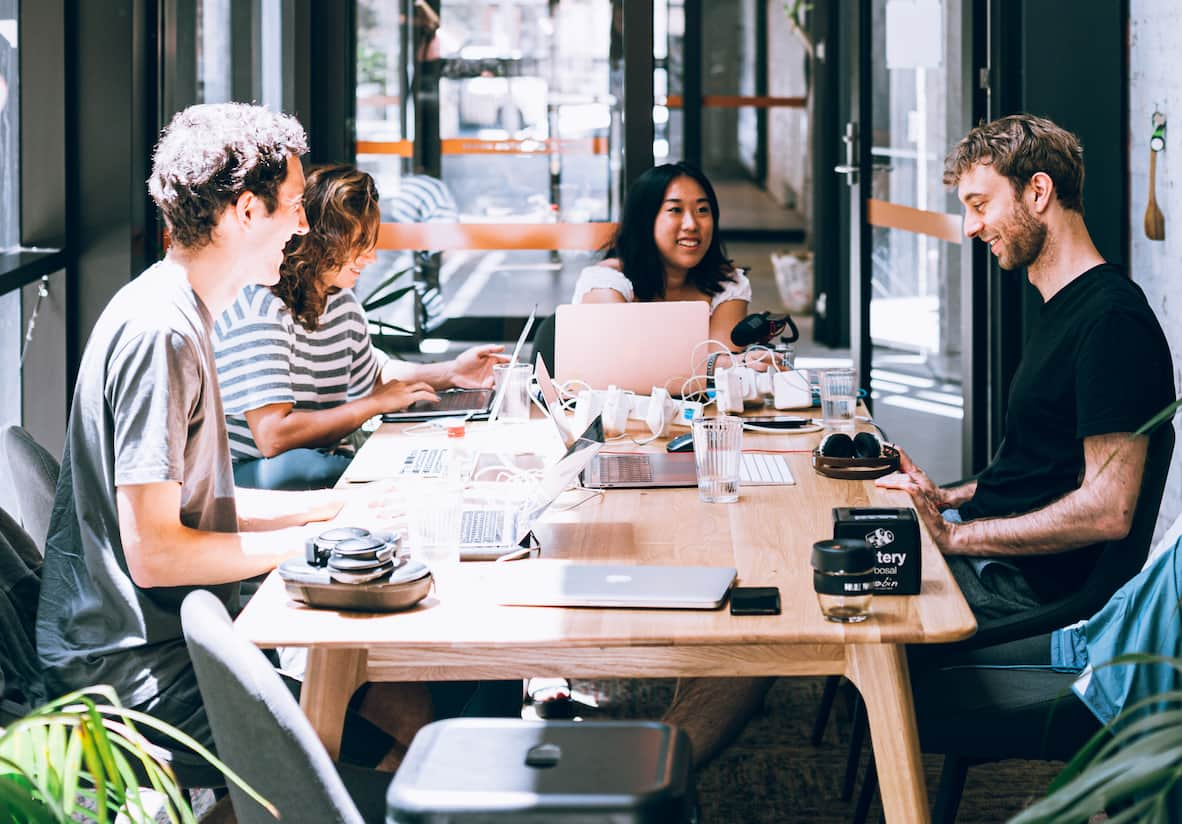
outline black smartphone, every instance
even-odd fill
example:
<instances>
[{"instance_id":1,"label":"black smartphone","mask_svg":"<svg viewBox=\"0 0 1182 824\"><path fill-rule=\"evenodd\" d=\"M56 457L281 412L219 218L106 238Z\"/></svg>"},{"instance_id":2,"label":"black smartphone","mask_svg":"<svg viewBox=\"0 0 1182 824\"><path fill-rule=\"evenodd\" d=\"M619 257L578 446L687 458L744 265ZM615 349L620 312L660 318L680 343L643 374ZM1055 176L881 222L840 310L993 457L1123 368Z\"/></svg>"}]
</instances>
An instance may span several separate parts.
<instances>
[{"instance_id":1,"label":"black smartphone","mask_svg":"<svg viewBox=\"0 0 1182 824\"><path fill-rule=\"evenodd\" d=\"M730 613L736 615L776 615L781 613L781 602L779 589L775 587L734 587L731 592L730 603Z\"/></svg>"},{"instance_id":2,"label":"black smartphone","mask_svg":"<svg viewBox=\"0 0 1182 824\"><path fill-rule=\"evenodd\" d=\"M770 416L748 416L743 418L743 423L765 428L784 429L793 429L807 426L812 423L811 418L785 415L772 415Z\"/></svg>"}]
</instances>

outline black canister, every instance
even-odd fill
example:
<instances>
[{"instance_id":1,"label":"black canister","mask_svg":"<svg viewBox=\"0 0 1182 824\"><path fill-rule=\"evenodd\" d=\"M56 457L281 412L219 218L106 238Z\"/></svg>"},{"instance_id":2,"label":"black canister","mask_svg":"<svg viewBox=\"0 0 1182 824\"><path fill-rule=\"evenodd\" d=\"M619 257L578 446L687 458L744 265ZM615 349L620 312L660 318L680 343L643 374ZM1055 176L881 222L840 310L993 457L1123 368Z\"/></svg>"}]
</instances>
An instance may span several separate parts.
<instances>
[{"instance_id":1,"label":"black canister","mask_svg":"<svg viewBox=\"0 0 1182 824\"><path fill-rule=\"evenodd\" d=\"M831 622L854 623L866 620L870 613L869 607L873 591L874 552L866 541L859 539L831 539L816 542L813 546L811 561L814 571L814 588L823 614Z\"/></svg>"}]
</instances>

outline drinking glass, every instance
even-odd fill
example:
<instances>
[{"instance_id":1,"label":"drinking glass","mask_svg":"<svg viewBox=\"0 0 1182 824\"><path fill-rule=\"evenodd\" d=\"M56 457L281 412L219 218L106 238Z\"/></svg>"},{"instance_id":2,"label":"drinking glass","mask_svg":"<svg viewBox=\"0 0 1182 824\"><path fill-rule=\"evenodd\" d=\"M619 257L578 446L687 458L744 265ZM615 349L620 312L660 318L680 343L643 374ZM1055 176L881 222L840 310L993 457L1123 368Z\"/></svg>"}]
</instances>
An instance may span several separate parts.
<instances>
[{"instance_id":1,"label":"drinking glass","mask_svg":"<svg viewBox=\"0 0 1182 824\"><path fill-rule=\"evenodd\" d=\"M499 406L497 420L506 423L518 423L528 421L530 417L529 385L533 367L527 363L505 363L494 365L494 377Z\"/></svg>"},{"instance_id":2,"label":"drinking glass","mask_svg":"<svg viewBox=\"0 0 1182 824\"><path fill-rule=\"evenodd\" d=\"M407 488L407 547L411 556L426 565L432 572L438 586L441 572L445 578L458 564L460 559L460 544L464 492L462 484L449 480L422 480Z\"/></svg>"},{"instance_id":3,"label":"drinking glass","mask_svg":"<svg viewBox=\"0 0 1182 824\"><path fill-rule=\"evenodd\" d=\"M856 403L856 374L853 368L833 368L824 370L820 377L821 393L821 405L823 425L829 429L847 431L853 431L855 423L854 419Z\"/></svg>"},{"instance_id":4,"label":"drinking glass","mask_svg":"<svg viewBox=\"0 0 1182 824\"><path fill-rule=\"evenodd\" d=\"M709 503L732 503L738 501L739 493L742 435L742 420L733 416L700 417L693 420L692 428L699 494L701 501Z\"/></svg>"}]
</instances>

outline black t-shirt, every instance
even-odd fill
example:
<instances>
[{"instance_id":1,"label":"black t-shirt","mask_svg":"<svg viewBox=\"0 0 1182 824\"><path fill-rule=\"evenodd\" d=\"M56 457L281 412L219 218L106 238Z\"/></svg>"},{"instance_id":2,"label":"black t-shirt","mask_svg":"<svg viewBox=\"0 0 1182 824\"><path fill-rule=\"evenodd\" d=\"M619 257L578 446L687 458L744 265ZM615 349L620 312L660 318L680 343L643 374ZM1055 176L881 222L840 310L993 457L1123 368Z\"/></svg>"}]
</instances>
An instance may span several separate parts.
<instances>
[{"instance_id":1,"label":"black t-shirt","mask_svg":"<svg viewBox=\"0 0 1182 824\"><path fill-rule=\"evenodd\" d=\"M1090 436L1134 431L1174 400L1172 363L1167 341L1140 288L1112 264L1091 268L1059 291L1044 305L1011 385L1004 440L994 459L979 478L974 497L959 509L963 519L1007 516L1033 511L1079 487L1084 471L1083 439ZM1008 558L1020 568L1037 595L1047 602L1078 590L1094 566L1100 549L1098 545L1063 553Z\"/></svg>"}]
</instances>

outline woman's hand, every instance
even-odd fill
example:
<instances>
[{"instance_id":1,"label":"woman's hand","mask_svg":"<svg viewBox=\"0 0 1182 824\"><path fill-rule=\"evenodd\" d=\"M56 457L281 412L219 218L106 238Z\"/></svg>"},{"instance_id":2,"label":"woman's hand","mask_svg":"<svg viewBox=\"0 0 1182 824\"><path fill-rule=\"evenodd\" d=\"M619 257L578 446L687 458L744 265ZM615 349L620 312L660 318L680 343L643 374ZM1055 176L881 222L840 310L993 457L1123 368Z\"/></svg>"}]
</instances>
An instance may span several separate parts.
<instances>
[{"instance_id":1,"label":"woman's hand","mask_svg":"<svg viewBox=\"0 0 1182 824\"><path fill-rule=\"evenodd\" d=\"M498 363L508 362L509 358L503 354L504 349L502 345L493 344L472 347L460 354L452 363L448 374L449 384L459 388L491 388L494 382L493 366Z\"/></svg>"},{"instance_id":2,"label":"woman's hand","mask_svg":"<svg viewBox=\"0 0 1182 824\"><path fill-rule=\"evenodd\" d=\"M375 388L370 397L380 405L382 413L404 410L416 401L437 401L438 397L430 384L421 381L411 383L400 381L388 381Z\"/></svg>"}]
</instances>

